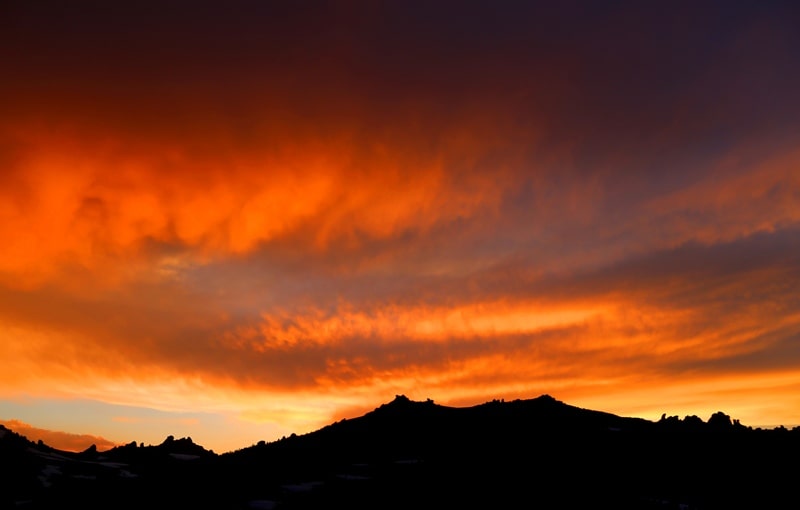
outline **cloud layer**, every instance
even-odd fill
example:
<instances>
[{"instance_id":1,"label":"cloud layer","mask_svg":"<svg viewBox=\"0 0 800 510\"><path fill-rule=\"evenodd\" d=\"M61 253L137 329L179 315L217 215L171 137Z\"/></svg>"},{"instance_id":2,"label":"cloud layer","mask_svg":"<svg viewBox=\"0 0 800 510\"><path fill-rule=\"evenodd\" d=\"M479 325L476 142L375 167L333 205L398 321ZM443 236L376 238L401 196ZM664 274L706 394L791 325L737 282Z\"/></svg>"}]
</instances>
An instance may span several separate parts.
<instances>
[{"instance_id":1,"label":"cloud layer","mask_svg":"<svg viewBox=\"0 0 800 510\"><path fill-rule=\"evenodd\" d=\"M331 7L241 3L223 11L203 3L86 5L81 14L32 2L13 3L5 9L0 54L16 71L0 87L0 317L1 398L27 394L51 398L81 397L172 411L200 410L300 430L401 393L455 403L553 393L566 400L649 416L685 411L705 415L724 407L748 424L796 421L800 378L800 304L794 291L800 283L800 117L797 8L770 2L752 6L676 5L510 5L491 9L480 3L441 3L421 9L401 3Z\"/></svg>"}]
</instances>

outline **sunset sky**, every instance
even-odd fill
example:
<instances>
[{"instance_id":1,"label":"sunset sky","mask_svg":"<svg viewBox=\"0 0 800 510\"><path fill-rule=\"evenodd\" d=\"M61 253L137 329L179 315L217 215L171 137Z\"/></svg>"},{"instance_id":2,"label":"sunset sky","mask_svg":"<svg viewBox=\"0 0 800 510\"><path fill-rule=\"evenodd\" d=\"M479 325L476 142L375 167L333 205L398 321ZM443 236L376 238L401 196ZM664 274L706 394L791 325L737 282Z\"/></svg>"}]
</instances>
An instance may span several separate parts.
<instances>
[{"instance_id":1,"label":"sunset sky","mask_svg":"<svg viewBox=\"0 0 800 510\"><path fill-rule=\"evenodd\" d=\"M655 420L663 414L707 418L719 409L751 426L800 425L800 29L800 8L796 2L347 1L337 2L74 1L7 0L0 10L0 424L67 450L129 442L160 443L168 435L187 437L220 453L314 429L370 410L400 394L455 407L548 394L569 404Z\"/></svg>"}]
</instances>

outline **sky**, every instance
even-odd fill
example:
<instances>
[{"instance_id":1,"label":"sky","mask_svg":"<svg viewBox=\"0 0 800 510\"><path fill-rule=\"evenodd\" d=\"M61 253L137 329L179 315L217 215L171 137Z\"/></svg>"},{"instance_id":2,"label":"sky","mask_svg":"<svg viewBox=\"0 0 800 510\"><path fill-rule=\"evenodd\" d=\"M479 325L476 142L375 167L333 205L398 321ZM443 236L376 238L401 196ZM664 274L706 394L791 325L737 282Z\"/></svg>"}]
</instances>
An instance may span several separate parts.
<instances>
[{"instance_id":1,"label":"sky","mask_svg":"<svg viewBox=\"0 0 800 510\"><path fill-rule=\"evenodd\" d=\"M0 4L0 396L0 423L54 446L77 451L94 443L101 449L132 441L158 445L166 436L187 437L219 453L361 415L400 394L455 407L549 394L572 405L655 420L663 414L704 418L720 410L754 428L800 424L800 33L800 9L795 2L670 1L206 2L8 0Z\"/></svg>"}]
</instances>

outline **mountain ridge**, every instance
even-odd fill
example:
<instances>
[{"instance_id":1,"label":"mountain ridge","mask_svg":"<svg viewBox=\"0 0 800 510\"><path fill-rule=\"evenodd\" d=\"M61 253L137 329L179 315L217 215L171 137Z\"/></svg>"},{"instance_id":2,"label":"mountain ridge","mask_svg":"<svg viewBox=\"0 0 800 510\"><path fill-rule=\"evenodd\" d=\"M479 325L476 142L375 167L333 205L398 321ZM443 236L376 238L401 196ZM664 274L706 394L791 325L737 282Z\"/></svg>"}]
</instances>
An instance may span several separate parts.
<instances>
[{"instance_id":1,"label":"mountain ridge","mask_svg":"<svg viewBox=\"0 0 800 510\"><path fill-rule=\"evenodd\" d=\"M118 508L139 508L155 499L164 507L184 507L189 504L227 508L316 508L327 506L354 508L390 508L459 506L497 508L518 506L517 501L534 498L546 507L637 508L739 508L742 503L763 507L798 500L792 488L800 471L794 464L785 469L783 460L800 454L800 428L765 430L744 426L719 410L709 418L666 416L654 421L572 406L547 395L525 400L494 400L467 407L452 407L399 395L358 417L342 419L313 431L218 454L197 444L189 437L168 437L158 445L129 444L102 451L91 447L81 452L64 452L0 427L0 478L8 487L0 492L0 508L54 508L74 503L84 508L106 508L111 501ZM573 490L558 490L568 481ZM710 473L724 481L713 482Z\"/></svg>"},{"instance_id":2,"label":"mountain ridge","mask_svg":"<svg viewBox=\"0 0 800 510\"><path fill-rule=\"evenodd\" d=\"M318 429L300 434L294 433L290 436L305 436L316 433L342 422L350 421L386 412L395 412L403 408L407 410L412 408L423 409L427 406L434 406L438 409L467 411L481 409L502 404L521 405L537 403L541 405L550 404L552 409L559 405L574 411L582 411L615 419L635 420L640 422L659 423L645 418L623 416L608 412L575 406L564 402L548 394L543 394L537 397L511 400L497 399L469 406L449 406L436 403L431 399L421 400L412 400L404 394L397 394L393 400L383 403L359 416L341 419L322 426ZM0 423L0 439L4 431L20 436L29 442L68 454L80 453L85 454L92 450L100 453L132 448L136 446L149 448L156 447L164 448L174 441L176 446L193 444L207 454L215 452L193 442L190 435L176 439L174 435L168 435L161 443L145 445L135 440L104 450L97 450L96 444L92 444L81 452L62 450L47 444L41 440L37 442L30 440L24 435ZM719 417L730 420L727 414L722 411L717 411L706 421L695 415L687 415L682 419L675 415L668 416L665 412L659 421L679 422L688 421L694 424L700 423L705 424L712 423ZM786 429L786 425L777 425L773 427L753 427L740 424L738 420L733 419L732 423L737 426L742 426L756 430ZM249 447L244 446L240 448L219 453L217 455L226 455ZM285 440L285 438L258 442L269 444ZM190 448L195 453L200 452L195 448ZM800 424L791 429L800 429Z\"/></svg>"}]
</instances>

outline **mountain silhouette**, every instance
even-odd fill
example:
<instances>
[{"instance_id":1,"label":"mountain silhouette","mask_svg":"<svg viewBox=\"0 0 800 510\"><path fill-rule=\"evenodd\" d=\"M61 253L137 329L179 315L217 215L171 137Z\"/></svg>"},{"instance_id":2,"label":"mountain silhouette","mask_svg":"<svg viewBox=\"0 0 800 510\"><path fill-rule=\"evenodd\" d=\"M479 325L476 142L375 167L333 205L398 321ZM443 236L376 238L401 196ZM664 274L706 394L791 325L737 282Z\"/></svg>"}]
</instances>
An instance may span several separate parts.
<instances>
[{"instance_id":1,"label":"mountain silhouette","mask_svg":"<svg viewBox=\"0 0 800 510\"><path fill-rule=\"evenodd\" d=\"M134 442L103 452L91 447L80 453L59 451L0 427L0 508L177 508L283 509L302 508L640 508L645 509L800 508L795 488L800 472L796 460L800 451L800 428L755 429L744 426L721 411L713 414L706 423L697 416L663 416L657 422L571 406L547 395L527 400L493 401L470 407L450 407L400 396L359 417L341 420L309 433L256 444L219 455L185 438L167 437L161 444L146 446Z\"/></svg>"}]
</instances>

